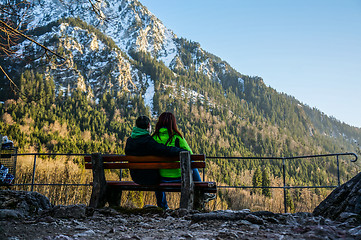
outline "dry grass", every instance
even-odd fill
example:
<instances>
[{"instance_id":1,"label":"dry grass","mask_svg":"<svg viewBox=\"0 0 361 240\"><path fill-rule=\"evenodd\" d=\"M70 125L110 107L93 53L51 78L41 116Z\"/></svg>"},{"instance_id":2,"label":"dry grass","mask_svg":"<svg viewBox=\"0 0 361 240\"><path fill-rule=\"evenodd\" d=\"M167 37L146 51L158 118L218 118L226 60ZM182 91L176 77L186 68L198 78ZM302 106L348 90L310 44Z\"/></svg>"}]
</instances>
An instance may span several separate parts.
<instances>
[{"instance_id":1,"label":"dry grass","mask_svg":"<svg viewBox=\"0 0 361 240\"><path fill-rule=\"evenodd\" d=\"M89 200L91 192L90 186L70 186L56 185L59 184L88 184L92 181L91 171L86 171L82 165L74 162L80 160L73 157L46 158L36 157L36 168L34 178L34 184L53 184L45 186L37 185L32 189L48 197L53 204L68 204L85 203ZM32 180L34 160L34 156L19 156L17 162L16 184L31 184ZM27 185L28 186L18 186L17 189L29 191L31 190L31 186Z\"/></svg>"}]
</instances>

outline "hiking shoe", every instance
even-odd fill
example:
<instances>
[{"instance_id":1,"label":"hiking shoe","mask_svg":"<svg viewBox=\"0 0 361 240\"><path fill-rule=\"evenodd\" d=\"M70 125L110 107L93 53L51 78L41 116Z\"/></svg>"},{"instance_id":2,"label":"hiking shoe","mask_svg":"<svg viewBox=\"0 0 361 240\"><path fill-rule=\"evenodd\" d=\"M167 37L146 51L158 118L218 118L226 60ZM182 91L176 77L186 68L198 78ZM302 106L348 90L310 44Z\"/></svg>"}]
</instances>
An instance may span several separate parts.
<instances>
[{"instance_id":1,"label":"hiking shoe","mask_svg":"<svg viewBox=\"0 0 361 240\"><path fill-rule=\"evenodd\" d=\"M157 209L158 207L159 206L151 205L145 205L144 204L143 209Z\"/></svg>"},{"instance_id":2,"label":"hiking shoe","mask_svg":"<svg viewBox=\"0 0 361 240\"><path fill-rule=\"evenodd\" d=\"M206 203L210 201L215 199L216 198L216 194L212 194L206 193L204 195L204 202Z\"/></svg>"}]
</instances>

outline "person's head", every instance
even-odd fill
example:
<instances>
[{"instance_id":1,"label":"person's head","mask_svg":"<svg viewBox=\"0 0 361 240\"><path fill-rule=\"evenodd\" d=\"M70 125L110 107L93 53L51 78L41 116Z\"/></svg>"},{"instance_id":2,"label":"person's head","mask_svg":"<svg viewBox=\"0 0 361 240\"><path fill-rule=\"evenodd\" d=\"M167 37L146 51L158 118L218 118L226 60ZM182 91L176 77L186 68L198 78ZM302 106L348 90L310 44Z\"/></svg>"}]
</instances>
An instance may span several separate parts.
<instances>
[{"instance_id":1,"label":"person's head","mask_svg":"<svg viewBox=\"0 0 361 240\"><path fill-rule=\"evenodd\" d=\"M136 120L136 127L143 129L150 129L150 119L146 116L139 116Z\"/></svg>"},{"instance_id":2,"label":"person's head","mask_svg":"<svg viewBox=\"0 0 361 240\"><path fill-rule=\"evenodd\" d=\"M168 136L169 135L171 139L173 135L176 134L177 134L182 137L182 135L179 131L177 127L175 115L170 112L164 112L159 116L158 121L155 127L155 133L154 131L153 135L158 135L159 137L159 130L162 128L167 128L168 132Z\"/></svg>"}]
</instances>

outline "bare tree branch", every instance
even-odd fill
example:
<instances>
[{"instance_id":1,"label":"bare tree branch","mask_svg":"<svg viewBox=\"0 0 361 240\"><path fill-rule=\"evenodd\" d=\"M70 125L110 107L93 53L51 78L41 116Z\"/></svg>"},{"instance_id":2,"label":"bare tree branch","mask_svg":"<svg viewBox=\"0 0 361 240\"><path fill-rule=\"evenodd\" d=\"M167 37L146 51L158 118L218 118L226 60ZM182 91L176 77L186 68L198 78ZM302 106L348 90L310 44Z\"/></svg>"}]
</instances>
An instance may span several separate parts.
<instances>
[{"instance_id":1,"label":"bare tree branch","mask_svg":"<svg viewBox=\"0 0 361 240\"><path fill-rule=\"evenodd\" d=\"M18 87L13 81L7 74L4 70L0 64L0 69L4 74L13 86L19 91L21 90L18 88Z\"/></svg>"},{"instance_id":2,"label":"bare tree branch","mask_svg":"<svg viewBox=\"0 0 361 240\"><path fill-rule=\"evenodd\" d=\"M88 1L91 5L92 9L97 16L101 19L105 21L109 20L102 14L102 13L100 9L96 6L95 5L92 0L88 0ZM96 0L94 1L99 2L100 2L102 1Z\"/></svg>"},{"instance_id":3,"label":"bare tree branch","mask_svg":"<svg viewBox=\"0 0 361 240\"><path fill-rule=\"evenodd\" d=\"M64 60L64 58L55 52L46 47L32 38L24 34L20 29L20 27L28 11L30 4L28 1L24 0L16 4L9 1L5 4L1 4L0 7L0 56L16 56L17 54L13 47L17 45L24 38L34 43L46 51L43 55L45 55L48 57L47 51L59 58ZM17 85L6 72L0 64L0 72L2 72L8 80L11 88L14 94L21 93L19 88Z\"/></svg>"},{"instance_id":4,"label":"bare tree branch","mask_svg":"<svg viewBox=\"0 0 361 240\"><path fill-rule=\"evenodd\" d=\"M24 38L41 47L45 51L44 55L49 56L48 52L60 59L65 60L66 59L37 41L30 37L24 34L20 27L21 26L30 6L29 1L23 0L18 3L14 3L8 0L6 4L0 4L0 56L14 56L18 53L12 48L15 46ZM101 20L107 21L107 20L96 3L101 3L101 0L86 0L91 4L91 9ZM4 69L0 65L0 72L4 73L4 74L9 81L10 85L13 90L15 94L20 91L19 87L15 83L9 76ZM60 1L64 4L62 0Z\"/></svg>"},{"instance_id":5,"label":"bare tree branch","mask_svg":"<svg viewBox=\"0 0 361 240\"><path fill-rule=\"evenodd\" d=\"M51 52L53 54L58 57L62 59L64 59L64 58L48 48L43 45L39 43L33 39L24 34L8 25L4 22L0 20L0 24L1 24L10 31L25 38L30 41L36 44L41 47L47 51Z\"/></svg>"}]
</instances>

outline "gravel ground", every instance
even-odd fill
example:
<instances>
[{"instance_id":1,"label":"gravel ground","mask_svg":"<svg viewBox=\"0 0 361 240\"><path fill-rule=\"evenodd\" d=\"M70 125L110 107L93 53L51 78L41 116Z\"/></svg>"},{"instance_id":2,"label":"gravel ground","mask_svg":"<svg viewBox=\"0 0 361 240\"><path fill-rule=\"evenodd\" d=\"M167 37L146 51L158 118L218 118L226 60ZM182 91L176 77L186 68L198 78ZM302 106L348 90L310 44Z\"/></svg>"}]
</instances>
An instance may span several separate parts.
<instances>
[{"instance_id":1,"label":"gravel ground","mask_svg":"<svg viewBox=\"0 0 361 240\"><path fill-rule=\"evenodd\" d=\"M257 212L253 213L247 210L237 211L221 211L206 213L182 210L168 210L164 212L157 209L140 209L126 212L108 208L97 210L88 209L84 206L64 207L55 210L44 212L40 215L18 219L0 219L0 239L70 239L191 239L361 239L361 226L357 219L353 217L346 218L341 221L333 221L319 217L315 217L308 213L284 214L276 214L268 212Z\"/></svg>"}]
</instances>

